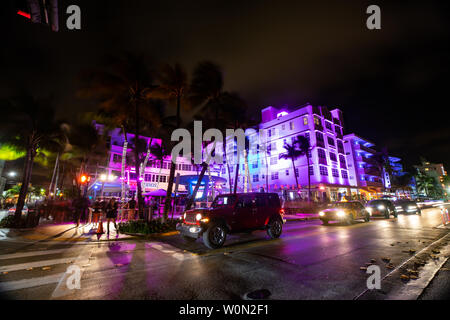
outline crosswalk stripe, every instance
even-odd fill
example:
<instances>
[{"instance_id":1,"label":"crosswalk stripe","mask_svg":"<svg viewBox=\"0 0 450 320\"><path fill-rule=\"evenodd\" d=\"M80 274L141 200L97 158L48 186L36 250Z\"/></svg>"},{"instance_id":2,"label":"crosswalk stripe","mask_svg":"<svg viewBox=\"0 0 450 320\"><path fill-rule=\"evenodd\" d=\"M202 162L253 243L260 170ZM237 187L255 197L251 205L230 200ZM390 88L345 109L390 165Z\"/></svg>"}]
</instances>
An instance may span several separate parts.
<instances>
[{"instance_id":1,"label":"crosswalk stripe","mask_svg":"<svg viewBox=\"0 0 450 320\"><path fill-rule=\"evenodd\" d=\"M49 260L45 260L34 262L28 263L24 263L12 265L2 266L0 268L0 272L8 272L27 269L28 268L34 268L48 266L52 265L68 263L74 260L76 258L74 257L68 257L70 258L53 259Z\"/></svg>"},{"instance_id":2,"label":"crosswalk stripe","mask_svg":"<svg viewBox=\"0 0 450 320\"><path fill-rule=\"evenodd\" d=\"M30 288L50 284L57 283L64 274L65 273L60 273L56 274L47 276L28 279L24 279L15 281L4 282L0 282L0 292L10 291Z\"/></svg>"},{"instance_id":3,"label":"crosswalk stripe","mask_svg":"<svg viewBox=\"0 0 450 320\"><path fill-rule=\"evenodd\" d=\"M194 254L185 252L180 249L177 248L165 243L157 242L155 243L149 243L148 246L164 253L171 254L171 256L178 260L182 261L186 259L189 259L197 257Z\"/></svg>"},{"instance_id":4,"label":"crosswalk stripe","mask_svg":"<svg viewBox=\"0 0 450 320\"><path fill-rule=\"evenodd\" d=\"M45 255L56 254L74 251L78 251L79 249L77 248L75 249L56 249L52 250L36 251L24 252L9 254L0 255L0 260L12 259L36 256Z\"/></svg>"}]
</instances>

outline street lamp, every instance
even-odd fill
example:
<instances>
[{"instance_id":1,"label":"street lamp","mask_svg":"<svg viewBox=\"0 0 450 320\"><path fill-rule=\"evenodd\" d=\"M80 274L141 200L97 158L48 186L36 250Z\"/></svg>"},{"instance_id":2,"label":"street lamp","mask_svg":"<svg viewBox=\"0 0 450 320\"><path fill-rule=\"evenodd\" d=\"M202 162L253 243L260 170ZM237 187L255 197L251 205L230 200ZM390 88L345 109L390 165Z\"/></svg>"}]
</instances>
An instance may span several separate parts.
<instances>
[{"instance_id":1,"label":"street lamp","mask_svg":"<svg viewBox=\"0 0 450 320\"><path fill-rule=\"evenodd\" d=\"M12 171L8 173L8 176L13 177L15 177L17 173L14 171Z\"/></svg>"}]
</instances>

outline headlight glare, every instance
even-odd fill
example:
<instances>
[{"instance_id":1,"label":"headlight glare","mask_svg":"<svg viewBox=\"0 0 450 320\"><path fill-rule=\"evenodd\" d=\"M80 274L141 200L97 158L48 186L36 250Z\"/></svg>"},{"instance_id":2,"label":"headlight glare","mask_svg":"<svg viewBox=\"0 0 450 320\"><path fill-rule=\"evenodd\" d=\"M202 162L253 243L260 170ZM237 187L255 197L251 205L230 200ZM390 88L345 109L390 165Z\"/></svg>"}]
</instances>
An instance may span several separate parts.
<instances>
[{"instance_id":1,"label":"headlight glare","mask_svg":"<svg viewBox=\"0 0 450 320\"><path fill-rule=\"evenodd\" d=\"M337 211L337 216L340 217L341 217L345 216L345 212L343 211L339 211L338 213Z\"/></svg>"},{"instance_id":2,"label":"headlight glare","mask_svg":"<svg viewBox=\"0 0 450 320\"><path fill-rule=\"evenodd\" d=\"M199 212L196 216L196 220L198 221L202 219L202 216Z\"/></svg>"}]
</instances>

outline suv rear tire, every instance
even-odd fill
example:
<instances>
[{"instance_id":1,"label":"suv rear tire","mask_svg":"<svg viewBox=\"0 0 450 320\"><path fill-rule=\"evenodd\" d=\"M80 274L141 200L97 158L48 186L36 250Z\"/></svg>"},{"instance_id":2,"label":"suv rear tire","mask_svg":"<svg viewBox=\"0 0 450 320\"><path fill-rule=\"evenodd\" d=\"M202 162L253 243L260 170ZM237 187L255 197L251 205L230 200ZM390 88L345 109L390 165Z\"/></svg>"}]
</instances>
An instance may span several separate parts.
<instances>
[{"instance_id":1,"label":"suv rear tire","mask_svg":"<svg viewBox=\"0 0 450 320\"><path fill-rule=\"evenodd\" d=\"M366 212L365 215L364 220L365 222L369 222L370 220L370 216L369 212Z\"/></svg>"},{"instance_id":2,"label":"suv rear tire","mask_svg":"<svg viewBox=\"0 0 450 320\"><path fill-rule=\"evenodd\" d=\"M227 233L225 228L222 224L218 223L213 223L203 234L203 241L206 246L211 249L216 249L222 247L226 240L226 237Z\"/></svg>"},{"instance_id":3,"label":"suv rear tire","mask_svg":"<svg viewBox=\"0 0 450 320\"><path fill-rule=\"evenodd\" d=\"M323 225L328 225L329 223L329 221L327 220L321 220Z\"/></svg>"},{"instance_id":4,"label":"suv rear tire","mask_svg":"<svg viewBox=\"0 0 450 320\"><path fill-rule=\"evenodd\" d=\"M282 223L280 219L276 218L277 219L273 219L268 225L267 233L272 239L279 238L282 232Z\"/></svg>"}]
</instances>

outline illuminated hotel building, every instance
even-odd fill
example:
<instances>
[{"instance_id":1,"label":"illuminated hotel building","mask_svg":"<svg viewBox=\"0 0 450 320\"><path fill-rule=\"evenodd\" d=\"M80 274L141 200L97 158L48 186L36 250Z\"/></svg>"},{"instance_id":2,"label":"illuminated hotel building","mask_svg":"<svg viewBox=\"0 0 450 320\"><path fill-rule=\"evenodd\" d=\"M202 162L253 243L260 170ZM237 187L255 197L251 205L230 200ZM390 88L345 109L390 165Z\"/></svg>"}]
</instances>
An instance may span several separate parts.
<instances>
[{"instance_id":1,"label":"illuminated hotel building","mask_svg":"<svg viewBox=\"0 0 450 320\"><path fill-rule=\"evenodd\" d=\"M264 191L283 193L291 199L299 198L298 193L304 200L307 196L308 176L309 170L312 195L313 199L322 200L326 197L331 200L338 200L344 195L357 192L358 185L355 179L354 168L350 167L344 145L345 140L343 135L344 127L342 112L338 108L329 111L327 107L313 106L308 104L292 111L280 109L270 106L262 110L262 121L258 127L258 132L246 131L252 146L258 145L255 143L258 133L268 148L254 147L249 151L248 160L249 179L247 190L255 192ZM280 154L286 151L283 147L285 143L291 144L298 135L306 136L313 147L309 155L310 165L308 169L306 156L302 156L295 160L295 173L290 159L279 159ZM239 169L238 191L245 191L245 163L241 157ZM235 172L235 158L233 158L230 173L233 181ZM228 173L224 165L221 176L228 179ZM235 151L235 146L228 144L228 153ZM296 189L296 180L294 174L298 175L299 193Z\"/></svg>"}]
</instances>

